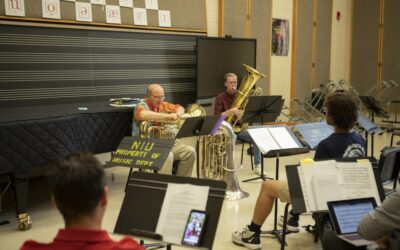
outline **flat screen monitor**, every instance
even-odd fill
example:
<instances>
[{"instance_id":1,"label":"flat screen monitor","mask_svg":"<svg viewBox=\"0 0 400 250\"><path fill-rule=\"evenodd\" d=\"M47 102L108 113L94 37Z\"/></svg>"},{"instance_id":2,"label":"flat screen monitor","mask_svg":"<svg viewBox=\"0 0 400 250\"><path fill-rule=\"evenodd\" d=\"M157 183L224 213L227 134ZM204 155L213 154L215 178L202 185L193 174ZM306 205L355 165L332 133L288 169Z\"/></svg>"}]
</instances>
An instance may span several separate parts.
<instances>
[{"instance_id":1,"label":"flat screen monitor","mask_svg":"<svg viewBox=\"0 0 400 250\"><path fill-rule=\"evenodd\" d=\"M246 71L242 64L246 64L254 68L256 64L256 39L217 38L207 38L199 37L197 40L197 99L205 99L214 97L224 90L224 82L223 78L225 74L230 72L235 73L238 77L238 88Z\"/></svg>"}]
</instances>

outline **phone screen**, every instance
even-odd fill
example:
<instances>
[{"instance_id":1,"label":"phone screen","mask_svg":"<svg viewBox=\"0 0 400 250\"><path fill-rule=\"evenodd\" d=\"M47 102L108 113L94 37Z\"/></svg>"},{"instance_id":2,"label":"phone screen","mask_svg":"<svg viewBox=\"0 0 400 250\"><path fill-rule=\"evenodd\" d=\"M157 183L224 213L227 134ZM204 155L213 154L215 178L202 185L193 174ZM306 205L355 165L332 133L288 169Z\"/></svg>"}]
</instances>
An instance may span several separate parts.
<instances>
[{"instance_id":1,"label":"phone screen","mask_svg":"<svg viewBox=\"0 0 400 250\"><path fill-rule=\"evenodd\" d=\"M186 225L182 241L182 244L187 245L195 246L199 246L201 242L202 235L205 228L205 224L207 219L207 214L205 211L191 210Z\"/></svg>"}]
</instances>

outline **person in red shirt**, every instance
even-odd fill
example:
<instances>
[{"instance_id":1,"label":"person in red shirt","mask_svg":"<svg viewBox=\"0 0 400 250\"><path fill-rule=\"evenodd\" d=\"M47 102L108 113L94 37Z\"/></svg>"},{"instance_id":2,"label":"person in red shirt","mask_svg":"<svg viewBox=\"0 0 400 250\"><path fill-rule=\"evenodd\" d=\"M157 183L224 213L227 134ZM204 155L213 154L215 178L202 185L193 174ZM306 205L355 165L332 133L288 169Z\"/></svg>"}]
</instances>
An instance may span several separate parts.
<instances>
[{"instance_id":1,"label":"person in red shirt","mask_svg":"<svg viewBox=\"0 0 400 250\"><path fill-rule=\"evenodd\" d=\"M159 123L176 123L184 112L184 108L177 104L172 104L165 101L164 90L162 86L158 84L149 84L147 91L147 97L135 106L132 134L134 136L140 136L140 123L143 121L150 121L154 124ZM171 174L173 161L179 161L176 175L190 177L196 160L196 152L193 147L186 145L181 141L173 146L167 159L160 170L160 173L167 174Z\"/></svg>"},{"instance_id":2,"label":"person in red shirt","mask_svg":"<svg viewBox=\"0 0 400 250\"><path fill-rule=\"evenodd\" d=\"M239 118L243 116L244 111L234 107L234 108L231 107L234 100L236 96L237 86L237 78L236 74L232 73L227 73L224 77L224 84L226 89L216 97L215 102L214 110L214 114L220 114L225 117L232 115L239 117ZM247 130L244 130L237 134L237 138L244 141L253 143L253 152L255 168L254 171L256 174L261 175L261 153L257 146L255 145L253 140L249 134Z\"/></svg>"},{"instance_id":3,"label":"person in red shirt","mask_svg":"<svg viewBox=\"0 0 400 250\"><path fill-rule=\"evenodd\" d=\"M76 249L83 250L120 250L124 249L137 250L145 249L136 241L130 237L125 237L119 241L113 241L109 236L107 232L101 229L102 222L107 203L107 193L108 189L105 182L105 174L102 166L95 156L89 153L76 153L68 156L64 159L54 164L53 171L50 176L50 180L52 188L52 201L60 212L63 217L65 224L65 229L60 229L53 242L47 243L42 243L32 240L28 240L22 245L21 250L50 250L54 249L61 250L72 250Z\"/></svg>"}]
</instances>

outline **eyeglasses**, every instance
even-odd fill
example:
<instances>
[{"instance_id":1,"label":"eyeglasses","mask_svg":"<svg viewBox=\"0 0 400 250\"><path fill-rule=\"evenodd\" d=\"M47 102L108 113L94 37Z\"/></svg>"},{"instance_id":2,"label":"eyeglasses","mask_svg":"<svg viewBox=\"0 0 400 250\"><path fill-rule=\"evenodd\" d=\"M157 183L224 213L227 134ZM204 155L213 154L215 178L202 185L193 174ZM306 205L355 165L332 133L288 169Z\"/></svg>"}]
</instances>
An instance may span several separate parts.
<instances>
[{"instance_id":1,"label":"eyeglasses","mask_svg":"<svg viewBox=\"0 0 400 250\"><path fill-rule=\"evenodd\" d=\"M164 100L165 98L165 96L164 95L160 96L158 96L150 95L155 99L160 100Z\"/></svg>"}]
</instances>

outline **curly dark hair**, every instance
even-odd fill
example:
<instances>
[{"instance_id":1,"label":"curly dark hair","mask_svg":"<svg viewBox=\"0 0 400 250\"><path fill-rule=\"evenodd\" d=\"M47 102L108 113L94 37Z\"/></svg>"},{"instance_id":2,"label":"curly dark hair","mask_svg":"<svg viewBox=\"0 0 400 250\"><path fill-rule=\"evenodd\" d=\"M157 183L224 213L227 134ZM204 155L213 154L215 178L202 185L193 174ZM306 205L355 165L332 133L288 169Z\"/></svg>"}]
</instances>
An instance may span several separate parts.
<instances>
[{"instance_id":1,"label":"curly dark hair","mask_svg":"<svg viewBox=\"0 0 400 250\"><path fill-rule=\"evenodd\" d=\"M326 115L327 120L329 124L336 126L338 128L348 130L352 129L357 120L358 116L358 102L354 96L347 92L335 92L328 95L325 100L325 106L327 110Z\"/></svg>"},{"instance_id":2,"label":"curly dark hair","mask_svg":"<svg viewBox=\"0 0 400 250\"><path fill-rule=\"evenodd\" d=\"M99 203L103 194L106 183L105 180L105 173L101 164L93 154L89 153L74 153L55 163L54 167L49 175L52 191L56 205L63 217L67 225L75 221L79 220L82 216L91 215Z\"/></svg>"}]
</instances>

